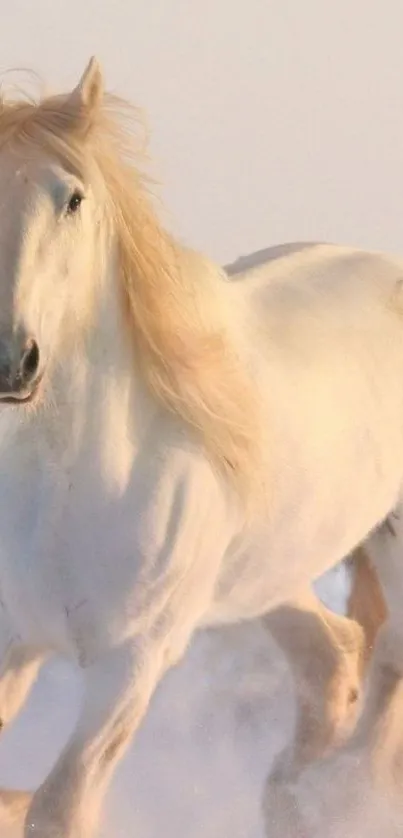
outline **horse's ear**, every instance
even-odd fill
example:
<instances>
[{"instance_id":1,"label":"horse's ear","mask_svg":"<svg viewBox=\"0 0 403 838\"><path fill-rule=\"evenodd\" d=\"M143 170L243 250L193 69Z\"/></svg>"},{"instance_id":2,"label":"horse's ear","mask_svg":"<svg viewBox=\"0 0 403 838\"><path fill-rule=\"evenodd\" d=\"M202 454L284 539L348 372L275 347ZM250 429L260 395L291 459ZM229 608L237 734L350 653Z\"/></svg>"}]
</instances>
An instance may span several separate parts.
<instances>
[{"instance_id":1,"label":"horse's ear","mask_svg":"<svg viewBox=\"0 0 403 838\"><path fill-rule=\"evenodd\" d=\"M92 56L79 82L70 95L69 100L69 105L78 110L81 114L85 114L90 121L97 115L102 102L104 92L103 75L100 65L96 58Z\"/></svg>"}]
</instances>

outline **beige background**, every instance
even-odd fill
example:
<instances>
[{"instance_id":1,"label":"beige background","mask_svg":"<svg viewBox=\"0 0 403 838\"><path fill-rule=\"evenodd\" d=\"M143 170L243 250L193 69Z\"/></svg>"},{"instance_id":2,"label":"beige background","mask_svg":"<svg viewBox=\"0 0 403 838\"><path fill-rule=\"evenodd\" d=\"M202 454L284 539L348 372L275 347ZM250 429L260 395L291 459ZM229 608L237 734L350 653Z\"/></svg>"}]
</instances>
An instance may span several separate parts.
<instances>
[{"instance_id":1,"label":"beige background","mask_svg":"<svg viewBox=\"0 0 403 838\"><path fill-rule=\"evenodd\" d=\"M17 66L32 67L54 86L73 83L91 52L97 53L104 65L109 86L147 108L153 133L153 151L171 226L188 240L222 260L284 239L314 238L350 242L368 247L403 251L403 2L397 0L165 0L12 0L1 0L1 69Z\"/></svg>"}]
</instances>

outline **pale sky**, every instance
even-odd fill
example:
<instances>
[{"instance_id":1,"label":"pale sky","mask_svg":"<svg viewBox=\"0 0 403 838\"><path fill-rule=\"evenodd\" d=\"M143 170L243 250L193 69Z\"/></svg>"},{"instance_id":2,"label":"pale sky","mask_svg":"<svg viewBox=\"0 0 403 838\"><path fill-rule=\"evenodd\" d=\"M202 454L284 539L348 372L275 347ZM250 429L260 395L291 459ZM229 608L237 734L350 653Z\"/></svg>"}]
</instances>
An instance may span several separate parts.
<instances>
[{"instance_id":1,"label":"pale sky","mask_svg":"<svg viewBox=\"0 0 403 838\"><path fill-rule=\"evenodd\" d=\"M57 0L1 0L1 69L20 66L36 69L52 86L74 83L90 54L96 53L104 64L108 86L147 109L153 134L154 169L165 186L162 193L170 226L188 241L221 261L270 244L292 239L326 239L403 253L403 2L397 0L229 0Z\"/></svg>"}]
</instances>

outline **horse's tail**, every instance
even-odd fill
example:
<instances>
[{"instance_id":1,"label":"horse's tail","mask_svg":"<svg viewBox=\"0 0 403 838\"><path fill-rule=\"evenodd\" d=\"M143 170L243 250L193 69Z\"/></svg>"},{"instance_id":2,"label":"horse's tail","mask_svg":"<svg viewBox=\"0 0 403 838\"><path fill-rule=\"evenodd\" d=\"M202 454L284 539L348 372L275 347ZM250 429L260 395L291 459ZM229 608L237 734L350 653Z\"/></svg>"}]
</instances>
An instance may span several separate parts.
<instances>
[{"instance_id":1,"label":"horse's tail","mask_svg":"<svg viewBox=\"0 0 403 838\"><path fill-rule=\"evenodd\" d=\"M387 607L378 577L366 549L363 545L355 550L350 561L352 580L351 589L347 606L347 613L349 617L357 621L363 628L365 638L362 657L362 664L364 672L371 657L377 633L387 616Z\"/></svg>"}]
</instances>

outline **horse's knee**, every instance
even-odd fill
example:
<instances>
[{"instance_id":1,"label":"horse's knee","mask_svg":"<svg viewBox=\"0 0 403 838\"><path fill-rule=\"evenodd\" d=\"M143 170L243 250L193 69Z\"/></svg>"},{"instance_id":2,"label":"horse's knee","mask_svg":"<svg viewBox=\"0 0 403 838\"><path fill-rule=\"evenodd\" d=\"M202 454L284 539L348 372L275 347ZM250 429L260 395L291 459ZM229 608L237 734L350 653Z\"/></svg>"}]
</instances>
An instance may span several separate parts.
<instances>
[{"instance_id":1,"label":"horse's knee","mask_svg":"<svg viewBox=\"0 0 403 838\"><path fill-rule=\"evenodd\" d=\"M124 717L114 724L110 732L108 740L102 753L99 758L100 766L108 767L109 765L113 764L118 760L120 755L124 750L131 736L132 730L132 726L129 721L129 720Z\"/></svg>"},{"instance_id":2,"label":"horse's knee","mask_svg":"<svg viewBox=\"0 0 403 838\"><path fill-rule=\"evenodd\" d=\"M325 719L327 723L328 731L329 746L335 745L346 738L355 726L361 708L362 688L359 666L343 665L336 672L325 694Z\"/></svg>"}]
</instances>

